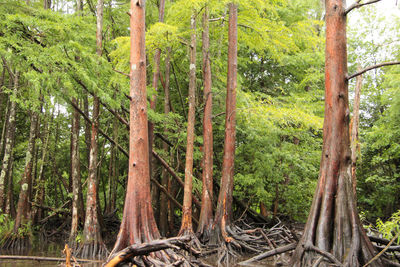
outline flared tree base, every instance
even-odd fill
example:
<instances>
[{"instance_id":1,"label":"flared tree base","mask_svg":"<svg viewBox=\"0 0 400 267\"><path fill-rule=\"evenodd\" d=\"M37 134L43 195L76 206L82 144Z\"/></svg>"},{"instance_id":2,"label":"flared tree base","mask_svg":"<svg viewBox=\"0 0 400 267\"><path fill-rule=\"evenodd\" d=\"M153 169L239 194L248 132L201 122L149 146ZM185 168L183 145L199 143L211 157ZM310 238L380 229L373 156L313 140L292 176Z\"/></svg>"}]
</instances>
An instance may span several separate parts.
<instances>
[{"instance_id":1,"label":"flared tree base","mask_svg":"<svg viewBox=\"0 0 400 267\"><path fill-rule=\"evenodd\" d=\"M76 254L79 258L92 259L104 259L109 253L104 243L102 242L93 241L91 242L87 242L80 245L76 253Z\"/></svg>"},{"instance_id":2,"label":"flared tree base","mask_svg":"<svg viewBox=\"0 0 400 267\"><path fill-rule=\"evenodd\" d=\"M19 254L23 253L27 251L31 248L31 241L29 236L23 237L20 236L15 234L10 234L9 236L4 238L4 242L2 242L1 246L1 250L5 250L10 252L12 253Z\"/></svg>"}]
</instances>

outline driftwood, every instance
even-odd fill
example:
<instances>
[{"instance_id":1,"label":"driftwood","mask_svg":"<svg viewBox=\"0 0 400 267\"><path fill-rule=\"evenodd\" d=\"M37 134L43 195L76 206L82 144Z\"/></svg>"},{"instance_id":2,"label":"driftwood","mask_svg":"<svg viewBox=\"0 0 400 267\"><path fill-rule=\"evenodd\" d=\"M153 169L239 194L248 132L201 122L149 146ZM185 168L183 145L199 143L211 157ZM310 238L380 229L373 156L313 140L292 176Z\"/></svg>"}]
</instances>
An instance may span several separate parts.
<instances>
[{"instance_id":1,"label":"driftwood","mask_svg":"<svg viewBox=\"0 0 400 267\"><path fill-rule=\"evenodd\" d=\"M200 253L192 249L188 246L188 242L191 240L191 236L183 236L181 237L176 237L167 239L157 240L152 241L148 243L136 244L130 246L118 252L117 252L110 256L108 261L104 265L104 267L112 267L116 266L120 263L128 260L136 256L142 256L150 254L151 252L155 252L161 250L169 249L171 248L178 249L180 248L188 251L192 254L199 255Z\"/></svg>"}]
</instances>

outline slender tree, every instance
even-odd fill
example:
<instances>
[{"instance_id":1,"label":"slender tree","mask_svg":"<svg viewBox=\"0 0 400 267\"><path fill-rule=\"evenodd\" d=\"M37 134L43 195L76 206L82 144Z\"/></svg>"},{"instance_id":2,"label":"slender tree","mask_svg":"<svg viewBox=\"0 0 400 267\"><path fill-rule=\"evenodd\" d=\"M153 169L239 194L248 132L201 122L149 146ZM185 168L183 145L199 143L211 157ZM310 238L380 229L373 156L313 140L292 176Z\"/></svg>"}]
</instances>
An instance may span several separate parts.
<instances>
[{"instance_id":1,"label":"slender tree","mask_svg":"<svg viewBox=\"0 0 400 267\"><path fill-rule=\"evenodd\" d=\"M311 266L314 259L318 257L315 253L329 255L323 266L327 266L329 261L346 266L358 266L366 264L374 255L375 251L360 222L356 206L355 196L352 189L351 166L351 157L349 127L350 116L348 98L347 65L346 38L346 12L344 0L325 0L326 16L325 85L325 116L323 130L323 144L318 185L314 197L311 209L303 235L296 249L292 259L292 266ZM378 259L368 266L383 266L382 261Z\"/></svg>"},{"instance_id":2,"label":"slender tree","mask_svg":"<svg viewBox=\"0 0 400 267\"><path fill-rule=\"evenodd\" d=\"M115 211L116 207L117 189L119 174L118 169L118 152L117 145L113 143L111 148L111 152L109 165L108 190L108 203L106 206L106 213L110 214ZM114 119L113 124L113 139L118 145L119 130L118 121Z\"/></svg>"},{"instance_id":3,"label":"slender tree","mask_svg":"<svg viewBox=\"0 0 400 267\"><path fill-rule=\"evenodd\" d=\"M185 176L184 195L182 216L181 227L178 235L193 234L192 217L192 186L193 164L193 156L194 134L195 112L195 103L196 95L195 97L196 87L196 19L196 12L194 11L191 17L191 28L192 32L191 36L190 53L189 89L188 98L189 105L188 112L187 137L187 142L185 164Z\"/></svg>"},{"instance_id":4,"label":"slender tree","mask_svg":"<svg viewBox=\"0 0 400 267\"><path fill-rule=\"evenodd\" d=\"M155 202L159 202L159 204L155 205L157 207L156 212L157 217L159 217L159 222L160 232L162 236L166 236L167 234L168 219L167 218L167 199L165 194L161 194L157 187L152 187L153 194L155 198ZM150 108L155 110L156 106L156 102L158 87L160 76L160 64L161 48L157 48L155 52L154 59L154 63L152 83L155 93L152 97L150 103ZM149 122L149 143L151 148L149 152L150 166L150 177L156 179L156 161L153 156L151 150L153 148L154 140L154 127L153 123ZM165 6L165 0L159 0L159 15L158 22L164 22ZM161 183L165 186L165 177L163 174Z\"/></svg>"},{"instance_id":5,"label":"slender tree","mask_svg":"<svg viewBox=\"0 0 400 267\"><path fill-rule=\"evenodd\" d=\"M217 208L215 216L215 223L221 231L222 236L227 243L231 241L226 231L226 227L232 222L233 181L234 171L235 140L236 136L236 99L237 77L237 6L233 3L229 3L229 22L228 45L228 67L227 84L226 107L225 132L223 160L220 189L218 199Z\"/></svg>"},{"instance_id":6,"label":"slender tree","mask_svg":"<svg viewBox=\"0 0 400 267\"><path fill-rule=\"evenodd\" d=\"M35 150L36 131L38 123L38 113L34 110L31 115L31 123L30 127L28 145L25 158L25 166L23 174L20 183L21 186L19 196L17 207L17 213L14 226L14 233L17 234L21 226L26 223L30 220L29 215L31 206L29 200L30 202L30 193L32 185L33 154ZM17 242L15 245L19 244Z\"/></svg>"},{"instance_id":7,"label":"slender tree","mask_svg":"<svg viewBox=\"0 0 400 267\"><path fill-rule=\"evenodd\" d=\"M203 162L202 183L203 181L202 190L202 196L201 203L202 203L198 228L198 232L202 237L204 239L208 239L212 228L213 218L213 143L212 120L212 94L211 89L212 85L211 76L211 70L209 48L209 13L208 8L206 5L203 16L203 32L202 36L203 42L202 46L203 60L203 76L204 90L203 94L205 106L204 105L203 126Z\"/></svg>"},{"instance_id":8,"label":"slender tree","mask_svg":"<svg viewBox=\"0 0 400 267\"><path fill-rule=\"evenodd\" d=\"M11 165L14 144L15 136L15 130L16 108L16 101L11 100L10 105L8 118L6 123L7 126L5 136L5 142L4 140L5 145L0 174L0 208L3 209L5 208L5 181L10 179L10 174L9 170ZM10 79L13 78L13 94L16 96L19 85L19 73L17 70L14 74L10 74ZM8 175L8 179L6 179L7 173Z\"/></svg>"},{"instance_id":9,"label":"slender tree","mask_svg":"<svg viewBox=\"0 0 400 267\"><path fill-rule=\"evenodd\" d=\"M43 206L45 194L45 179L44 172L46 163L47 165L48 151L48 147L50 131L49 128L50 128L51 120L49 123L49 117L53 118L53 114L50 115L46 108L46 112L44 116L43 124L42 128L44 129L42 133L41 138L42 149L41 158L39 166L39 170L35 185L36 189L33 202L36 204L33 207L32 214L32 218L34 225L42 218L43 212L42 206Z\"/></svg>"},{"instance_id":10,"label":"slender tree","mask_svg":"<svg viewBox=\"0 0 400 267\"><path fill-rule=\"evenodd\" d=\"M93 101L93 116L91 134L91 142L89 158L88 189L87 189L85 221L83 233L83 243L79 254L84 257L95 258L101 258L108 252L102 240L98 212L98 186L99 184L97 172L98 168L98 141L99 121L100 101L98 96L94 94ZM104 4L103 0L98 0L97 9L97 20L96 43L96 51L98 56L101 57L102 53L102 39L103 17L103 10Z\"/></svg>"},{"instance_id":11,"label":"slender tree","mask_svg":"<svg viewBox=\"0 0 400 267\"><path fill-rule=\"evenodd\" d=\"M356 197L356 192L357 180L356 176L357 160L358 156L357 154L360 148L359 139L359 116L360 100L360 96L362 85L362 75L358 75L356 79L355 93L354 96L353 112L351 128L351 152L352 168L351 168L353 192ZM359 66L358 71L362 70Z\"/></svg>"},{"instance_id":12,"label":"slender tree","mask_svg":"<svg viewBox=\"0 0 400 267\"><path fill-rule=\"evenodd\" d=\"M69 243L72 248L76 246L76 237L78 233L78 227L80 218L83 222L84 215L82 189L81 183L80 168L79 138L80 124L80 116L78 111L74 109L72 113L71 142L71 165L72 187L72 210L71 229L69 239ZM71 100L77 105L76 97Z\"/></svg>"},{"instance_id":13,"label":"slender tree","mask_svg":"<svg viewBox=\"0 0 400 267\"><path fill-rule=\"evenodd\" d=\"M163 236L167 235L168 223L168 216L170 222L174 215L170 213L168 207L171 204L166 195L167 194L161 194L160 197L160 221L159 219L160 232ZM170 92L169 85L170 77L169 79L170 73L170 47L167 48L167 53L165 61L165 71L164 94L164 114L167 115L170 111ZM172 192L168 186L169 182L169 174L164 168L162 171L162 179L161 183L164 188L168 188L170 193ZM169 153L169 148L168 144L164 142L163 145L163 149L168 156ZM167 136L168 130L166 127L164 130L164 135ZM169 216L168 215L169 212Z\"/></svg>"}]
</instances>

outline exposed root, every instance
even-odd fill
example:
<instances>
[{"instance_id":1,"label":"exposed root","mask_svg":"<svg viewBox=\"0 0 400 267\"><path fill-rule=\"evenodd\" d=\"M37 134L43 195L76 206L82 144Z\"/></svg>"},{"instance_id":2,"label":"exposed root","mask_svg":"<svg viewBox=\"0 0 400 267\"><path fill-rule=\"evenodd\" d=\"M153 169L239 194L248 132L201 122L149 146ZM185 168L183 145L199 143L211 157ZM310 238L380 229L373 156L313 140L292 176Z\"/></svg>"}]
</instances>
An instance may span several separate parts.
<instances>
[{"instance_id":1,"label":"exposed root","mask_svg":"<svg viewBox=\"0 0 400 267\"><path fill-rule=\"evenodd\" d=\"M28 250L31 246L31 241L29 237L29 236L24 237L20 237L19 235L12 234L5 238L5 239L1 246L1 249L4 250L9 251L13 253L20 254Z\"/></svg>"},{"instance_id":2,"label":"exposed root","mask_svg":"<svg viewBox=\"0 0 400 267\"><path fill-rule=\"evenodd\" d=\"M246 223L241 220L239 228L238 224L227 226L223 229L215 228L213 237L211 240L210 245L215 244L219 244L217 266L231 266L241 256L243 252L255 254L259 254L266 250L271 251L278 247L290 248L283 251L281 249L277 249L277 253L265 256L267 257L275 255L294 249L297 238L287 227L283 226L280 222L268 230L265 228L255 227ZM260 260L263 258L251 260L253 261Z\"/></svg>"},{"instance_id":3,"label":"exposed root","mask_svg":"<svg viewBox=\"0 0 400 267\"><path fill-rule=\"evenodd\" d=\"M104 266L107 267L113 267L123 263L132 263L138 266L182 266L186 267L195 266L199 266L191 263L191 259L186 259L186 257L179 252L173 251L181 249L187 251L192 255L198 256L200 253L188 245L191 240L191 236L183 236L161 240L155 240L149 243L135 244L124 249L109 256L108 260Z\"/></svg>"},{"instance_id":4,"label":"exposed root","mask_svg":"<svg viewBox=\"0 0 400 267\"><path fill-rule=\"evenodd\" d=\"M87 242L82 244L76 252L76 256L77 255L82 258L93 259L101 259L105 258L108 254L109 252L103 242L99 242L94 241L90 242Z\"/></svg>"}]
</instances>

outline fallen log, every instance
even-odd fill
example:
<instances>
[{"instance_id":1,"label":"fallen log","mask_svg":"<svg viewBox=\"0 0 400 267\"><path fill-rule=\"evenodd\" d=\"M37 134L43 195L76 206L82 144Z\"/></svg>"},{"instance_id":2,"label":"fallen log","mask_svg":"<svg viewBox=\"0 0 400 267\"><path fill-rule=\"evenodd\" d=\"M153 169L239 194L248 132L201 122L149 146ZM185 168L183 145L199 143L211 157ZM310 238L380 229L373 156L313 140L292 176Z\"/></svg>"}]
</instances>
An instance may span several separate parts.
<instances>
[{"instance_id":1,"label":"fallen log","mask_svg":"<svg viewBox=\"0 0 400 267\"><path fill-rule=\"evenodd\" d=\"M66 259L64 258L51 257L35 256L30 256L10 255L0 255L0 259L4 259L21 260L25 260L44 261L50 261L61 262L59 261L65 262ZM103 261L98 260L82 259L76 259L76 261L83 263L100 263Z\"/></svg>"},{"instance_id":2,"label":"fallen log","mask_svg":"<svg viewBox=\"0 0 400 267\"><path fill-rule=\"evenodd\" d=\"M167 239L155 240L148 243L134 244L122 250L111 255L107 261L103 266L106 267L114 267L118 265L118 264L136 256L142 256L150 254L150 253L171 248L177 249L180 248L185 250L189 250L192 253L199 254L199 252L194 251L190 249L187 244L192 238L189 236L183 236L181 237L176 237Z\"/></svg>"},{"instance_id":3,"label":"fallen log","mask_svg":"<svg viewBox=\"0 0 400 267\"><path fill-rule=\"evenodd\" d=\"M253 262L262 260L263 259L279 254L289 251L293 250L296 248L297 244L296 243L293 243L286 245L260 254L256 256L245 261L240 262L237 264L242 265L247 265Z\"/></svg>"}]
</instances>

